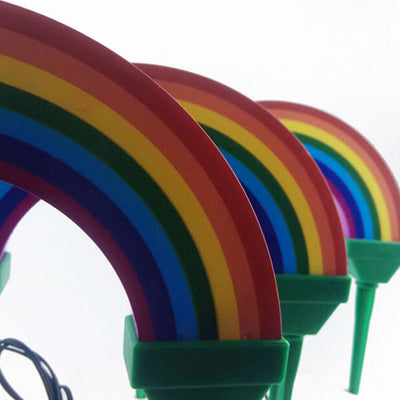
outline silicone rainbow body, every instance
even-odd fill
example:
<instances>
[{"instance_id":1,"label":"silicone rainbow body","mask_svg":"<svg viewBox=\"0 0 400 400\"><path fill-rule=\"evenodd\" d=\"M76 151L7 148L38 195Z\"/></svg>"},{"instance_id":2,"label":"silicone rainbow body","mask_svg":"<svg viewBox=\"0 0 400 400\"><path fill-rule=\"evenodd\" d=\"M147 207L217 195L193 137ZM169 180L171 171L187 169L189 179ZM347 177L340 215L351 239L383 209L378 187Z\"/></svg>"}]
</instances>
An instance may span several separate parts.
<instances>
[{"instance_id":1,"label":"silicone rainbow body","mask_svg":"<svg viewBox=\"0 0 400 400\"><path fill-rule=\"evenodd\" d=\"M391 172L382 158L369 142L354 129L342 121L326 113L316 109L298 104L283 102L260 102L270 111L289 129L298 137L316 161L327 180L334 196L340 215L345 236L349 238L367 239L396 242L400 240L400 197L398 187Z\"/></svg>"},{"instance_id":2,"label":"silicone rainbow body","mask_svg":"<svg viewBox=\"0 0 400 400\"><path fill-rule=\"evenodd\" d=\"M193 117L207 132L225 156L244 187L251 200L267 240L276 273L322 275L346 275L346 253L342 231L333 198L323 177L310 156L292 134L279 123L274 117L248 98L225 86L209 79L184 71L155 65L135 64L166 89Z\"/></svg>"},{"instance_id":3,"label":"silicone rainbow body","mask_svg":"<svg viewBox=\"0 0 400 400\"><path fill-rule=\"evenodd\" d=\"M400 266L400 194L398 186L390 170L380 155L366 139L350 126L332 115L307 106L284 102L260 102L296 134L314 158L328 181L337 205L347 240L350 273L356 280L357 287L356 300L356 313L354 333L352 363L349 390L353 393L358 393L359 389L369 326L376 289L379 283L387 283Z\"/></svg>"},{"instance_id":4,"label":"silicone rainbow body","mask_svg":"<svg viewBox=\"0 0 400 400\"><path fill-rule=\"evenodd\" d=\"M175 348L196 348L198 339L207 339L217 350L221 342L228 340L235 349L243 349L242 339L254 339L268 353L266 342L273 344L276 360L284 364L286 344L282 341L278 299L271 261L263 235L249 202L231 169L202 129L157 85L137 68L92 40L54 21L0 1L0 179L17 186L50 203L74 221L94 240L113 266L123 285L132 306L134 322L128 317L127 326L141 342L174 343ZM132 347L125 351L125 357L134 356L145 348L151 352L155 345L132 343ZM225 387L231 384L223 367L213 379ZM265 391L269 381L257 382L259 392ZM278 362L275 379L283 371ZM169 398L164 393L153 398ZM182 366L176 366L178 375Z\"/></svg>"},{"instance_id":5,"label":"silicone rainbow body","mask_svg":"<svg viewBox=\"0 0 400 400\"><path fill-rule=\"evenodd\" d=\"M137 64L145 72L159 83L180 102L183 107L196 119L215 142L226 158L244 187L259 220L271 253L280 295L284 337L290 342L288 375L284 383L272 389L271 399L290 399L300 357L303 335L316 334L339 304L348 300L349 282L347 275L346 254L343 234L333 198L322 174L300 142L274 118L249 99L233 90L214 81L188 72L159 66Z\"/></svg>"}]
</instances>

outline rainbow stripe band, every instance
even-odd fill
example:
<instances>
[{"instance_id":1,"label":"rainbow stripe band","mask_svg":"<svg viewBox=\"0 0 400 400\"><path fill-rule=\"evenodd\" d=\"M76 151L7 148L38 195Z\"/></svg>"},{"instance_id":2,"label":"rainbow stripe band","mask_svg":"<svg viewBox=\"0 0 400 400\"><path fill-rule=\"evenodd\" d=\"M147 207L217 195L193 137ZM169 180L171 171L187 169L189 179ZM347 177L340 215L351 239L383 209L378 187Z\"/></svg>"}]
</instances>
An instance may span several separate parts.
<instances>
[{"instance_id":1,"label":"rainbow stripe band","mask_svg":"<svg viewBox=\"0 0 400 400\"><path fill-rule=\"evenodd\" d=\"M255 103L236 92L218 83L194 74L166 67L142 64L136 64L145 72L159 83L180 102L183 107L198 121L223 152L248 193L258 216L273 258L275 271L289 273L332 274L346 274L346 260L343 235L333 199L322 175L309 155L293 136L274 118Z\"/></svg>"},{"instance_id":2,"label":"rainbow stripe band","mask_svg":"<svg viewBox=\"0 0 400 400\"><path fill-rule=\"evenodd\" d=\"M290 129L294 132L307 148L319 165L325 176L328 180L336 201L345 234L349 238L372 239L388 241L400 241L400 198L398 186L388 167L375 149L360 134L347 124L335 117L322 111L295 103L279 102L261 102L261 104L273 113Z\"/></svg>"},{"instance_id":3,"label":"rainbow stripe band","mask_svg":"<svg viewBox=\"0 0 400 400\"><path fill-rule=\"evenodd\" d=\"M259 160L237 143L226 136L202 124L203 129L207 132L222 152L241 182L247 189L252 197L257 200L269 220L269 224L260 212L256 213L267 241L274 267L276 273L309 273L309 265L304 236L298 219L292 205L285 192L274 177ZM277 242L270 243L270 236L277 237ZM283 256L280 264L279 255ZM268 224L270 229L265 228ZM292 240L295 236L297 240Z\"/></svg>"},{"instance_id":4,"label":"rainbow stripe band","mask_svg":"<svg viewBox=\"0 0 400 400\"><path fill-rule=\"evenodd\" d=\"M342 190L341 192L346 204L358 204L357 211L358 209L361 221L362 236L368 239L372 239L376 236L380 236L380 229L378 217L374 203L367 187L358 174L347 160L331 151L329 147L319 144L316 140L307 138L303 135L297 134L296 136L300 139L310 153L324 171L324 175L330 177L330 182L336 187L344 187L348 190ZM356 212L353 206L354 213Z\"/></svg>"},{"instance_id":5,"label":"rainbow stripe band","mask_svg":"<svg viewBox=\"0 0 400 400\"><path fill-rule=\"evenodd\" d=\"M170 302L161 302L154 297L168 298L166 287L162 283L160 273L154 260L140 235L132 227L118 209L100 191L95 189L91 183L83 180L80 176L69 169L64 165L41 152L34 149L22 143L7 137L0 133L1 157L3 161L16 166L21 170L28 171L32 174L52 184L75 200L92 214L96 216L99 221L112 236L116 238L118 244L123 250L131 264L137 263L136 272L148 302L152 320L158 322L154 326L155 336L161 340L166 340L170 337L177 337L174 328L174 318ZM63 176L63 182L58 182L57 176ZM29 154L29 159L23 155ZM90 200L96 198L96 203ZM150 278L144 280L146 275ZM153 309L152 304L157 305Z\"/></svg>"},{"instance_id":6,"label":"rainbow stripe band","mask_svg":"<svg viewBox=\"0 0 400 400\"><path fill-rule=\"evenodd\" d=\"M108 258L118 274L130 300L134 314L139 340L254 339L278 339L281 335L278 300L271 262L261 230L243 190L228 165L204 132L171 98L139 70L95 42L51 20L11 5L0 2L0 178L18 186L46 200L71 218L89 234Z\"/></svg>"},{"instance_id":7,"label":"rainbow stripe band","mask_svg":"<svg viewBox=\"0 0 400 400\"><path fill-rule=\"evenodd\" d=\"M187 271L186 274L190 274L186 265L201 265L201 261L195 248L180 219L172 210L172 206L150 179L143 170L123 153L112 143L102 143L98 141L91 144L91 148L98 146L108 152L99 151L98 156L104 159L105 163L101 162L90 153L84 150L72 141L61 135L56 130L35 123L31 120L3 110L0 114L1 127L4 134L38 147L41 151L54 155L60 160L64 160L96 186L112 200L116 203L133 225L137 227L140 235L145 241L161 270L175 309L174 317L186 337L197 338L196 323L191 296L185 284L186 279L181 268ZM21 92L14 98L6 96L7 88L2 89L4 103L0 106L11 109L14 104L24 104L30 117L51 124L47 116L52 115L54 129L62 130L78 143L90 143L92 138L87 134L90 128L50 104ZM197 318L206 326L210 327L208 332L216 332L216 322L212 312L213 308L211 293L209 293L207 279L204 273L196 277L198 284L192 291L198 290L205 295L202 302L198 307ZM179 237L170 229L166 231L171 234L171 239L167 238L164 232L160 227L155 217L165 221L163 226L178 226L177 232L185 239L186 252L189 256L186 262L181 265L170 243L179 243ZM124 163L130 165L130 169L136 173L126 178L132 187L136 187L145 202L116 174L107 169L105 165L112 165L116 171L123 173ZM145 204L151 204L157 197L164 200L153 206L156 212L154 217ZM176 320L183 316L187 317L182 321ZM31 110L40 110L40 115L36 112ZM34 134L36 140L31 140ZM167 220L165 216L172 216ZM51 159L47 162L51 165Z\"/></svg>"}]
</instances>

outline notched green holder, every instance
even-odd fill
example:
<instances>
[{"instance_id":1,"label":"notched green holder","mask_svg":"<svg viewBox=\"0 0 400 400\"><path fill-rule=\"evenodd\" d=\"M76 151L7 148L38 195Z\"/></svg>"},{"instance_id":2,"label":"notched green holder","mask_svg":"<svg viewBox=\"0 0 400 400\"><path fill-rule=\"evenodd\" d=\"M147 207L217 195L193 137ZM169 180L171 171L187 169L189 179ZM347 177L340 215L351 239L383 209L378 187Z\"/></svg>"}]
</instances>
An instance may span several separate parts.
<instances>
[{"instance_id":1,"label":"notched green holder","mask_svg":"<svg viewBox=\"0 0 400 400\"><path fill-rule=\"evenodd\" d=\"M398 269L400 265L400 243L396 242L386 242L374 240L356 239L346 239L347 252L348 256L348 273L356 279L356 297L352 360L351 366L349 390L351 393L358 394L359 389L370 321L374 302L376 289L380 283L387 283Z\"/></svg>"},{"instance_id":2,"label":"notched green holder","mask_svg":"<svg viewBox=\"0 0 400 400\"><path fill-rule=\"evenodd\" d=\"M276 276L280 301L282 318L283 336L290 344L288 364L285 379L281 384L272 386L269 396L270 400L287 400L291 399L294 384L300 359L303 340L304 336L317 334L322 327L332 314L340 303L346 302L348 298L351 280L346 276L289 275L283 274L277 274Z\"/></svg>"},{"instance_id":3,"label":"notched green holder","mask_svg":"<svg viewBox=\"0 0 400 400\"><path fill-rule=\"evenodd\" d=\"M0 294L1 294L5 287L9 279L10 275L10 260L11 258L10 253L5 253L1 261L0 262Z\"/></svg>"},{"instance_id":4,"label":"notched green holder","mask_svg":"<svg viewBox=\"0 0 400 400\"><path fill-rule=\"evenodd\" d=\"M132 387L143 389L139 392L142 396L143 391L150 400L226 400L259 400L267 391L271 384L279 383L283 379L286 367L289 344L284 340L268 341L255 340L243 341L191 341L169 342L138 342L131 316L125 318L124 351L124 357L130 381Z\"/></svg>"}]
</instances>

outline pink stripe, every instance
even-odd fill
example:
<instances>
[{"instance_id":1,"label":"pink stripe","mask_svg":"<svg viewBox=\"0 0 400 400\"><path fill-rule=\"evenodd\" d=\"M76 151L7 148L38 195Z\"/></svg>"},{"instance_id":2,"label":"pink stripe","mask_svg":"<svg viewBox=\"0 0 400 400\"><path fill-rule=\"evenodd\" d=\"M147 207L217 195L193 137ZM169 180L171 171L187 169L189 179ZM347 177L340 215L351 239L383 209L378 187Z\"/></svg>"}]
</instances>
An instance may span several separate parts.
<instances>
[{"instance_id":1,"label":"pink stripe","mask_svg":"<svg viewBox=\"0 0 400 400\"><path fill-rule=\"evenodd\" d=\"M355 230L355 225L352 217L351 212L344 198L340 192L336 187L331 181L327 180L331 191L333 195L338 212L344 234L345 237L350 238L355 238L356 235Z\"/></svg>"}]
</instances>

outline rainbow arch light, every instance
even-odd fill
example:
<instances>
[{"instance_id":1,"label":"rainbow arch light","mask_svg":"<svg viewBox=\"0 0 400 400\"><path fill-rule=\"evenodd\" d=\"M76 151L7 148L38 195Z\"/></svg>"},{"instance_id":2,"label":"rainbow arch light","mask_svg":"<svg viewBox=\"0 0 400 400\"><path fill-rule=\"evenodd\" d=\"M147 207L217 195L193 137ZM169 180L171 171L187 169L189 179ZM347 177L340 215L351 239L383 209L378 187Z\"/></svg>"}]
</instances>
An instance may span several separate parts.
<instances>
[{"instance_id":1,"label":"rainbow arch light","mask_svg":"<svg viewBox=\"0 0 400 400\"><path fill-rule=\"evenodd\" d=\"M400 241L400 195L398 186L388 166L379 154L369 142L352 127L335 117L327 113L314 108L294 103L274 101L259 102L284 123L286 127L296 134L319 165L329 183L337 205L346 237L350 238L379 240L386 241Z\"/></svg>"},{"instance_id":2,"label":"rainbow arch light","mask_svg":"<svg viewBox=\"0 0 400 400\"><path fill-rule=\"evenodd\" d=\"M10 212L5 214L5 220L20 206L20 217L39 197L47 201L73 220L94 240L112 264L122 283L132 306L139 341L218 339L280 339L281 333L278 298L270 257L260 228L249 202L235 176L224 159L204 132L170 96L137 68L90 39L56 22L21 8L0 1L0 179L16 186L32 194L25 204L16 200L10 203ZM18 189L4 186L4 199L11 193L25 195ZM17 221L16 216L8 226L13 227Z\"/></svg>"},{"instance_id":3,"label":"rainbow arch light","mask_svg":"<svg viewBox=\"0 0 400 400\"><path fill-rule=\"evenodd\" d=\"M239 93L219 83L195 74L171 68L153 65L135 64L173 95L207 132L225 156L247 192L260 222L268 244L276 273L346 275L347 271L346 256L343 233L332 196L323 176L308 153L294 135L283 126L279 121L257 104Z\"/></svg>"}]
</instances>

